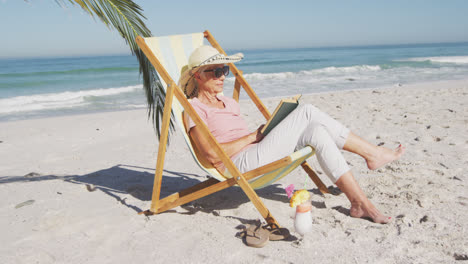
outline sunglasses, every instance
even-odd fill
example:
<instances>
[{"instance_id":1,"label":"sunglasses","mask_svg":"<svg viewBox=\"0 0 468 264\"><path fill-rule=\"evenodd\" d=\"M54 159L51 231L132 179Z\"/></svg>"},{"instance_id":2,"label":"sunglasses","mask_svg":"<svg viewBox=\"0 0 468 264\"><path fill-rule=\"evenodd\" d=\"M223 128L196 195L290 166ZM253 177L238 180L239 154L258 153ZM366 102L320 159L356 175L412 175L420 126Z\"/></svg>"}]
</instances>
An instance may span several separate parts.
<instances>
[{"instance_id":1,"label":"sunglasses","mask_svg":"<svg viewBox=\"0 0 468 264\"><path fill-rule=\"evenodd\" d=\"M213 69L203 71L205 72L214 72L214 74L216 78L220 78L222 75L227 76L229 75L229 66L224 66L222 67L217 68Z\"/></svg>"}]
</instances>

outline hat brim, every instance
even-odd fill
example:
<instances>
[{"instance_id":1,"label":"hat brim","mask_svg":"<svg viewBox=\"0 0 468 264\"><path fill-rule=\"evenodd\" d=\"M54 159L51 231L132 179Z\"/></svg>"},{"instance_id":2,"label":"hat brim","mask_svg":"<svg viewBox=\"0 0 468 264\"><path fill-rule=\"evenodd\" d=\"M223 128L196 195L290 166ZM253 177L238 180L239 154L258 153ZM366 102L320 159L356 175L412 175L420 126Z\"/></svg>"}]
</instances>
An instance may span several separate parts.
<instances>
[{"instance_id":1,"label":"hat brim","mask_svg":"<svg viewBox=\"0 0 468 264\"><path fill-rule=\"evenodd\" d=\"M222 54L217 54L209 58L203 62L193 68L207 65L220 64L230 63L234 63L239 61L243 59L244 55L241 53L236 53L236 54L228 56L226 56Z\"/></svg>"}]
</instances>

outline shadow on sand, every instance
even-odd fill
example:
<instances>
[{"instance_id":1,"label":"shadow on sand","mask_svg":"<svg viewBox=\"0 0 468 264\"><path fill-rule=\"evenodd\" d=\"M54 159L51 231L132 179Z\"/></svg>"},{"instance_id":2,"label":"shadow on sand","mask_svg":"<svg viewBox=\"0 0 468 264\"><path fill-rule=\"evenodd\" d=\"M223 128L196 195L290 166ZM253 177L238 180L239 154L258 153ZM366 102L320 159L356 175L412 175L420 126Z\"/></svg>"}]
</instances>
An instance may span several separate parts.
<instances>
[{"instance_id":1,"label":"shadow on sand","mask_svg":"<svg viewBox=\"0 0 468 264\"><path fill-rule=\"evenodd\" d=\"M17 182L43 181L50 180L62 180L71 183L85 185L88 191L92 191L99 190L117 200L122 204L138 212L144 211L146 208L139 208L135 205L127 204L124 196L130 195L135 198L144 201L148 201L148 208L151 200L154 175L154 169L147 168L136 166L120 164L109 168L83 175L67 175L63 176L53 175L41 175L33 172L23 176L0 177L0 184L5 184ZM194 214L198 212L202 212L217 215L219 210L227 210L237 208L244 203L249 202L248 198L238 186L234 186L191 202L181 206L187 212L177 212L182 214ZM209 176L190 173L178 172L167 170L163 170L163 174L161 194L161 198L190 187L207 179ZM273 184L256 191L260 198L290 203L285 193L283 186L279 184ZM249 223L248 220L238 219L243 223ZM314 193L319 193L318 189L311 190ZM170 210L166 212L176 212L175 210Z\"/></svg>"}]
</instances>

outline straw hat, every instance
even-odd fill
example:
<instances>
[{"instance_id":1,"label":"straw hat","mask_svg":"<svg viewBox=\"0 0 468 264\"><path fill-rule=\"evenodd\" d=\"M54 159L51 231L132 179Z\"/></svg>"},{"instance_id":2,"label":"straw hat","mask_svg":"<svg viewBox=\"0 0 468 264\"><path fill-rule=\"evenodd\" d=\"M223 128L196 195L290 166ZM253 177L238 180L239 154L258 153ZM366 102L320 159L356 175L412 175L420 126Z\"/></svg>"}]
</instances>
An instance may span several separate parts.
<instances>
[{"instance_id":1,"label":"straw hat","mask_svg":"<svg viewBox=\"0 0 468 264\"><path fill-rule=\"evenodd\" d=\"M182 68L182 73L179 82L179 86L183 89L186 96L190 98L196 95L198 91L196 91L197 85L195 78L193 78L193 74L202 66L217 64L233 63L242 60L244 56L242 53L239 53L229 56L219 53L216 49L210 46L203 45L193 51L188 60L188 64Z\"/></svg>"}]
</instances>

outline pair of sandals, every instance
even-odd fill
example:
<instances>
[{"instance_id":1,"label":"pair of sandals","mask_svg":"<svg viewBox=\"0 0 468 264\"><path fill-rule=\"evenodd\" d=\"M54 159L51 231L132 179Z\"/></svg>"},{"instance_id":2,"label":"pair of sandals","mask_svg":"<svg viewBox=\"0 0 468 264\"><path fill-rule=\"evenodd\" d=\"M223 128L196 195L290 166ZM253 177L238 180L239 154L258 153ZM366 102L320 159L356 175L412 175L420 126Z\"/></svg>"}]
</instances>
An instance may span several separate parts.
<instances>
[{"instance_id":1,"label":"pair of sandals","mask_svg":"<svg viewBox=\"0 0 468 264\"><path fill-rule=\"evenodd\" d=\"M270 241L277 241L287 239L290 235L289 230L285 228L281 228L275 225L269 225L263 226L259 223L254 225L248 225L244 230L244 234L245 241L248 246L253 247L259 248L263 247Z\"/></svg>"}]
</instances>

